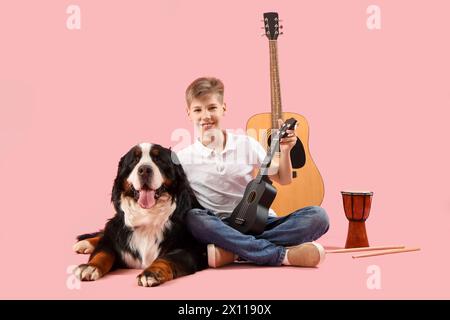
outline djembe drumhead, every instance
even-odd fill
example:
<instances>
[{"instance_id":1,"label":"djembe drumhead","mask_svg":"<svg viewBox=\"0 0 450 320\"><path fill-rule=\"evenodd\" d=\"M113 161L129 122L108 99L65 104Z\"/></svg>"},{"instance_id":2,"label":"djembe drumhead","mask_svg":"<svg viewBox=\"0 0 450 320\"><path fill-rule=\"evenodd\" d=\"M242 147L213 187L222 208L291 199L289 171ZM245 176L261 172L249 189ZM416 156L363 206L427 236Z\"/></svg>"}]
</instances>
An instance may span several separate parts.
<instances>
[{"instance_id":1,"label":"djembe drumhead","mask_svg":"<svg viewBox=\"0 0 450 320\"><path fill-rule=\"evenodd\" d=\"M368 218L370 211L371 207L371 203L373 192L369 191L341 191L343 199L344 210L346 215L347 219L351 221L364 221Z\"/></svg>"}]
</instances>

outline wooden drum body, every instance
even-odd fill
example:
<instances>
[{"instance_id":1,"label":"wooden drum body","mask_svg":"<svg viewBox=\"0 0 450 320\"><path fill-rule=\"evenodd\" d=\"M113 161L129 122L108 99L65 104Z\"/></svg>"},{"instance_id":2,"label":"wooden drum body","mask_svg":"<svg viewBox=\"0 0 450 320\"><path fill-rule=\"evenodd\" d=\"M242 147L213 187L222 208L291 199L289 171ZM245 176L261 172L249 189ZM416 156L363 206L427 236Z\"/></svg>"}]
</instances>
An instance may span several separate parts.
<instances>
[{"instance_id":1,"label":"wooden drum body","mask_svg":"<svg viewBox=\"0 0 450 320\"><path fill-rule=\"evenodd\" d=\"M345 248L368 247L369 245L365 224L366 219L369 217L373 192L367 191L341 191L343 199L343 204L346 217L349 221L349 226Z\"/></svg>"}]
</instances>

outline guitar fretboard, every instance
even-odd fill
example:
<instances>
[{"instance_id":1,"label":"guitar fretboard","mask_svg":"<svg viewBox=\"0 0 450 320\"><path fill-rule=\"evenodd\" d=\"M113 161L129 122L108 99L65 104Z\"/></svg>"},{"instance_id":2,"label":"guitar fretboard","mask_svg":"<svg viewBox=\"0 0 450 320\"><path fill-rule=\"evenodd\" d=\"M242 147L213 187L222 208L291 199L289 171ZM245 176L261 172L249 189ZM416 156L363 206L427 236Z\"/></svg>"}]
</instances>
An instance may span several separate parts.
<instances>
[{"instance_id":1,"label":"guitar fretboard","mask_svg":"<svg viewBox=\"0 0 450 320\"><path fill-rule=\"evenodd\" d=\"M278 129L278 119L282 118L282 107L281 100L280 83L278 63L277 40L269 40L270 56L270 74L271 96L271 108L272 114L271 118L272 122L272 128Z\"/></svg>"}]
</instances>

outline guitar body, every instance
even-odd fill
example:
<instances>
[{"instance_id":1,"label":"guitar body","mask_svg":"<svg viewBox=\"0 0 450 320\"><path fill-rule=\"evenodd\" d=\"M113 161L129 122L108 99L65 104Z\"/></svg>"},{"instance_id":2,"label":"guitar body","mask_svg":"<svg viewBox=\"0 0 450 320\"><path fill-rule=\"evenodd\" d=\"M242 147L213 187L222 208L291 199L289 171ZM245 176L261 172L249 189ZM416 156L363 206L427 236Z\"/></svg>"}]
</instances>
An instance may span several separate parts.
<instances>
[{"instance_id":1,"label":"guitar body","mask_svg":"<svg viewBox=\"0 0 450 320\"><path fill-rule=\"evenodd\" d=\"M236 207L228 220L230 226L245 234L251 234L256 235L260 234L264 231L270 207L276 195L277 191L272 185L262 180L258 183L253 179L247 186L243 197L239 204Z\"/></svg>"},{"instance_id":2,"label":"guitar body","mask_svg":"<svg viewBox=\"0 0 450 320\"><path fill-rule=\"evenodd\" d=\"M291 157L293 176L291 184L287 185L280 185L274 182L273 184L278 191L275 199L271 207L279 216L284 216L306 206L318 206L322 203L324 195L324 184L320 173L311 156L309 148L309 127L306 118L299 114L287 112L282 112L282 119L293 118L297 120L298 125L295 131L298 138L297 143L291 151ZM273 122L273 116L270 112L253 115L247 122L247 134L259 141L265 150L268 150L270 143L271 130Z\"/></svg>"}]
</instances>

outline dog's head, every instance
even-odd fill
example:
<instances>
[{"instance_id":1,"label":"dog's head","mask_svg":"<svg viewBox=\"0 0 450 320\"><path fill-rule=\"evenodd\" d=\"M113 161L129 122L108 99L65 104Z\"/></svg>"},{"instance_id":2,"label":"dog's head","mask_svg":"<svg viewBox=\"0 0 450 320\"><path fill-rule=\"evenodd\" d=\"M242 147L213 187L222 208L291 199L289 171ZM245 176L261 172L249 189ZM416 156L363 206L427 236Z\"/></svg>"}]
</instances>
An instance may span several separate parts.
<instances>
[{"instance_id":1,"label":"dog's head","mask_svg":"<svg viewBox=\"0 0 450 320\"><path fill-rule=\"evenodd\" d=\"M117 174L114 184L112 194L112 200L118 213L120 200L124 197L131 201L135 201L138 206L143 209L150 209L154 207L160 197L166 196L170 196L173 201L183 199L186 205L190 207L193 193L188 184L186 176L180 164L178 163L176 155L172 151L157 144L146 143L142 143L130 149L120 160Z\"/></svg>"}]
</instances>

